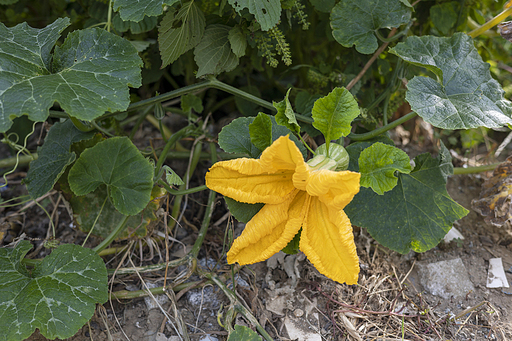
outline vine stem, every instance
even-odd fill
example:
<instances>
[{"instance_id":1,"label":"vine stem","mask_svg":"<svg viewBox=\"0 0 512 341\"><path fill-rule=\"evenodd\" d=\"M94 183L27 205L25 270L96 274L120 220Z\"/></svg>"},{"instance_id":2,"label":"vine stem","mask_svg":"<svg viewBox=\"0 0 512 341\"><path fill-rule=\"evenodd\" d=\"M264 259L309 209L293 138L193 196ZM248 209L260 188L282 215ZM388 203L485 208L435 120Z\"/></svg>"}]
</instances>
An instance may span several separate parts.
<instances>
[{"instance_id":1,"label":"vine stem","mask_svg":"<svg viewBox=\"0 0 512 341\"><path fill-rule=\"evenodd\" d=\"M96 252L97 253L98 253L107 247L116 239L118 235L125 227L128 220L130 216L124 216L124 219L122 219L110 234L98 245L92 250Z\"/></svg>"},{"instance_id":2,"label":"vine stem","mask_svg":"<svg viewBox=\"0 0 512 341\"><path fill-rule=\"evenodd\" d=\"M455 175L471 174L475 174L489 171L493 171L496 167L500 165L500 163L494 163L492 164L480 166L463 168L464 167L455 167L453 173Z\"/></svg>"},{"instance_id":3,"label":"vine stem","mask_svg":"<svg viewBox=\"0 0 512 341\"><path fill-rule=\"evenodd\" d=\"M354 141L363 141L371 139L383 133L388 131L405 122L417 116L417 113L411 112L388 124L369 132L360 134L351 133L347 137Z\"/></svg>"},{"instance_id":4,"label":"vine stem","mask_svg":"<svg viewBox=\"0 0 512 341\"><path fill-rule=\"evenodd\" d=\"M475 38L483 33L488 30L492 28L504 20L509 16L512 15L512 7L509 7L504 10L492 19L481 26L468 33L469 37Z\"/></svg>"},{"instance_id":5,"label":"vine stem","mask_svg":"<svg viewBox=\"0 0 512 341\"><path fill-rule=\"evenodd\" d=\"M168 140L159 158L155 167L155 175L159 174L162 167L171 148L181 137L185 135L189 132L190 128L189 127L191 126L186 126L186 127L173 134Z\"/></svg>"}]
</instances>

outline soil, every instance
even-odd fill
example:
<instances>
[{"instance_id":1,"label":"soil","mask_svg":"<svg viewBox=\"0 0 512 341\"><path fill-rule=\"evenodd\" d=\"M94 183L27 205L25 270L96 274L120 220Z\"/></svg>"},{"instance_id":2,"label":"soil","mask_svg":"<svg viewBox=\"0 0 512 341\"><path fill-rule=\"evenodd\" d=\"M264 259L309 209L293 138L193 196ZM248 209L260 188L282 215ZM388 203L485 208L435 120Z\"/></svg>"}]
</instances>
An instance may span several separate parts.
<instances>
[{"instance_id":1,"label":"soil","mask_svg":"<svg viewBox=\"0 0 512 341\"><path fill-rule=\"evenodd\" d=\"M486 174L477 175L451 176L448 181L448 191L454 200L471 211L467 216L454 224L466 239L441 244L427 252L402 255L378 245L364 229L355 228L354 232L361 264L359 284L351 286L338 284L319 274L302 254L290 255L279 254L265 262L243 267L235 276L237 297L275 340L512 340L512 288L487 289L486 284L490 258L501 257L508 281L512 282L512 231L508 228L497 228L486 224L481 216L471 209L471 200L478 197ZM198 287L184 289L173 294L157 296L158 304L150 297L125 300L112 300L97 308L90 322L69 340L138 340L177 341L181 322L185 325L191 340L227 340L227 332L219 323L226 324L230 301L219 287L203 281ZM431 294L422 286L418 272L418 265L460 258L474 287L464 297L444 299ZM232 269L226 264L222 249L226 226L233 226L236 235L244 226L227 216L223 200L219 197L210 228L199 257L198 268L206 272L211 272L231 287ZM2 243L6 245L24 234L37 248L48 235L48 218L41 208L34 205L23 210L18 207L0 209L0 223L9 224L9 231ZM187 211L181 227L175 230L176 243L170 247L171 260L179 258L195 241L206 198L204 192L189 196ZM61 243L81 243L86 236L73 226L63 198L54 192L41 202L53 217ZM140 241L134 241L129 257L122 259L123 254L105 258L108 268L114 268L123 260L122 267L130 267L129 258L138 266L165 262L165 245L157 242L151 250ZM143 290L143 282L150 286L163 286L164 270L145 273L116 276L112 288L114 290ZM23 173L11 174L9 188L2 192L2 198L6 199L22 195L25 187L18 181L24 177ZM187 270L187 265L168 270L169 281L174 281ZM255 327L239 314L232 322L253 328ZM32 256L38 258L47 255L49 251L41 247ZM46 340L37 330L28 340ZM150 236L154 241L160 225L155 227ZM193 275L186 281L202 281L199 276ZM87 244L92 246L99 241L92 237Z\"/></svg>"}]
</instances>

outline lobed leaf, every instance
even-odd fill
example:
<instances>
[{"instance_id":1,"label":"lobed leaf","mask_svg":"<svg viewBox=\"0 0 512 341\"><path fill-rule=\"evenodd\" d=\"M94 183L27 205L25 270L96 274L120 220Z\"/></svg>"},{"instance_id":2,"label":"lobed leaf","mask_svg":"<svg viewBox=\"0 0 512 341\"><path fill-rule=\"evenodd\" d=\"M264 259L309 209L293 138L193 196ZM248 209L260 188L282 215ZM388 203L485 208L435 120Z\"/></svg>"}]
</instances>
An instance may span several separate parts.
<instances>
[{"instance_id":1,"label":"lobed leaf","mask_svg":"<svg viewBox=\"0 0 512 341\"><path fill-rule=\"evenodd\" d=\"M62 245L57 248L29 273L20 261L33 246L27 241L21 241L14 249L0 248L0 331L0 340L11 341L23 340L29 337L36 328L40 330L41 334L50 339L72 337L92 316L96 307L96 303L105 303L108 297L107 272L104 262L95 252L77 245L68 244Z\"/></svg>"},{"instance_id":2,"label":"lobed leaf","mask_svg":"<svg viewBox=\"0 0 512 341\"><path fill-rule=\"evenodd\" d=\"M445 129L469 129L483 126L489 128L497 128L507 124L512 124L512 103L503 97L504 92L498 82L493 79L489 71L489 64L483 62L471 38L464 33L457 33L449 38L428 36L418 37L409 37L405 43L399 43L389 51L406 61L425 68L431 71L438 77L438 81L428 77L416 76L408 82L406 98L412 109L426 121L437 127Z\"/></svg>"},{"instance_id":3,"label":"lobed leaf","mask_svg":"<svg viewBox=\"0 0 512 341\"><path fill-rule=\"evenodd\" d=\"M377 142L362 151L359 157L359 172L361 173L360 186L368 188L372 188L377 194L382 195L386 192L391 190L397 185L398 179L394 172L398 172L406 174L410 173L412 169L408 155L403 151L393 146Z\"/></svg>"},{"instance_id":4,"label":"lobed leaf","mask_svg":"<svg viewBox=\"0 0 512 341\"><path fill-rule=\"evenodd\" d=\"M50 191L68 166L75 161L76 154L70 150L73 143L90 138L94 135L94 132L83 132L77 129L73 124L71 120L68 120L63 123L57 122L50 129L42 147L38 147L38 158L30 163L30 168L24 181L30 196L34 199L38 198Z\"/></svg>"},{"instance_id":5,"label":"lobed leaf","mask_svg":"<svg viewBox=\"0 0 512 341\"><path fill-rule=\"evenodd\" d=\"M349 91L344 88L340 88L336 87L330 94L317 100L314 105L312 111L312 116L314 120L313 126L320 131L324 136L327 145L332 140L337 139L343 136L347 136L350 132L351 128L351 123L359 114L359 108L357 102Z\"/></svg>"},{"instance_id":6,"label":"lobed leaf","mask_svg":"<svg viewBox=\"0 0 512 341\"><path fill-rule=\"evenodd\" d=\"M69 18L62 18L42 29L31 28L25 22L9 29L0 22L0 80L0 132L6 132L12 124L12 119L26 114L30 120L40 122L46 120L49 114L49 109L56 101L71 116L88 121L100 116L107 111L113 112L126 109L130 102L128 86L141 86L140 68L143 64L135 48L126 40L104 30L94 28L75 31L69 34L62 45L56 47L53 57L50 53L61 33L69 24Z\"/></svg>"},{"instance_id":7,"label":"lobed leaf","mask_svg":"<svg viewBox=\"0 0 512 341\"><path fill-rule=\"evenodd\" d=\"M129 21L138 22L144 19L145 16L150 17L154 16L158 16L162 14L164 5L171 6L180 0L113 0L113 7L115 11L119 11L121 18L125 21Z\"/></svg>"},{"instance_id":8,"label":"lobed leaf","mask_svg":"<svg viewBox=\"0 0 512 341\"><path fill-rule=\"evenodd\" d=\"M378 44L375 32L382 28L397 27L403 24L408 23L411 19L411 8L400 1L392 0L346 0L338 2L331 12L330 19L333 37L342 45L346 47L350 47L354 45L359 53L368 54L374 53L378 49Z\"/></svg>"},{"instance_id":9,"label":"lobed leaf","mask_svg":"<svg viewBox=\"0 0 512 341\"><path fill-rule=\"evenodd\" d=\"M205 25L205 19L204 15L197 5L193 1L189 1L181 6L180 10L171 10L165 15L160 25L158 38L159 46L162 62L162 68L174 62L184 53L198 45L204 33Z\"/></svg>"},{"instance_id":10,"label":"lobed leaf","mask_svg":"<svg viewBox=\"0 0 512 341\"><path fill-rule=\"evenodd\" d=\"M114 137L101 142L83 152L70 170L68 179L71 190L78 196L82 196L94 191L99 186L103 184L107 185L109 195L115 208L124 215L135 215L145 208L149 201L153 184L153 168L151 164L126 137Z\"/></svg>"},{"instance_id":11,"label":"lobed leaf","mask_svg":"<svg viewBox=\"0 0 512 341\"><path fill-rule=\"evenodd\" d=\"M410 174L398 174L397 186L380 196L370 189L362 188L349 205L344 210L354 225L367 228L371 236L381 244L400 253L405 254L411 249L417 252L424 252L436 246L451 228L454 221L462 218L468 213L466 209L452 200L446 190L446 179L441 169L442 157L434 159L428 154L422 154L414 159L416 166ZM357 151L352 150L351 145L346 148L351 157L357 156Z\"/></svg>"},{"instance_id":12,"label":"lobed leaf","mask_svg":"<svg viewBox=\"0 0 512 341\"><path fill-rule=\"evenodd\" d=\"M228 207L230 213L239 221L245 223L249 222L259 211L265 204L260 203L252 204L244 203L236 201L228 197L224 196L224 199Z\"/></svg>"},{"instance_id":13,"label":"lobed leaf","mask_svg":"<svg viewBox=\"0 0 512 341\"><path fill-rule=\"evenodd\" d=\"M208 74L218 75L223 72L228 72L234 69L239 64L239 58L233 52L229 38L230 26L216 24L218 25L208 25L200 42L194 49L194 58L199 68L196 77L198 78Z\"/></svg>"},{"instance_id":14,"label":"lobed leaf","mask_svg":"<svg viewBox=\"0 0 512 341\"><path fill-rule=\"evenodd\" d=\"M238 14L242 16L243 9L247 8L250 13L255 16L256 21L260 24L262 31L267 31L275 26L279 22L281 14L281 4L279 0L228 0L229 4L233 7Z\"/></svg>"}]
</instances>

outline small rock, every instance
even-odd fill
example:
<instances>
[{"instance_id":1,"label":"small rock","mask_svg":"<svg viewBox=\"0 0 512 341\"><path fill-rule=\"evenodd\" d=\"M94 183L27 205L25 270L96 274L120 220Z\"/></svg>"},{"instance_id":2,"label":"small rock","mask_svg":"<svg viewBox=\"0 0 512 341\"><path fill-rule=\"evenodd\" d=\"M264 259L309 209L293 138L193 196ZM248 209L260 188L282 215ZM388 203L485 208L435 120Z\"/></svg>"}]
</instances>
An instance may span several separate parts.
<instances>
[{"instance_id":1,"label":"small rock","mask_svg":"<svg viewBox=\"0 0 512 341\"><path fill-rule=\"evenodd\" d=\"M219 341L218 338L214 337L210 335L207 335L202 337L198 340L201 341Z\"/></svg>"},{"instance_id":2,"label":"small rock","mask_svg":"<svg viewBox=\"0 0 512 341\"><path fill-rule=\"evenodd\" d=\"M468 274L462 261L459 257L455 259L427 264L418 264L418 271L421 283L424 288L433 295L439 296L445 299L452 297L464 297L470 291L475 290L473 284L469 279Z\"/></svg>"},{"instance_id":3,"label":"small rock","mask_svg":"<svg viewBox=\"0 0 512 341\"><path fill-rule=\"evenodd\" d=\"M165 304L170 301L169 300L167 296L162 294L163 295L154 295L156 302L155 301L151 296L144 297L144 300L147 307L148 311L152 309L158 308L160 304L160 306ZM146 282L146 285L150 288L155 288L160 286L159 284Z\"/></svg>"},{"instance_id":4,"label":"small rock","mask_svg":"<svg viewBox=\"0 0 512 341\"><path fill-rule=\"evenodd\" d=\"M491 258L489 261L489 268L487 280L487 288L499 288L504 287L508 288L509 286L504 270L502 260L501 258Z\"/></svg>"}]
</instances>

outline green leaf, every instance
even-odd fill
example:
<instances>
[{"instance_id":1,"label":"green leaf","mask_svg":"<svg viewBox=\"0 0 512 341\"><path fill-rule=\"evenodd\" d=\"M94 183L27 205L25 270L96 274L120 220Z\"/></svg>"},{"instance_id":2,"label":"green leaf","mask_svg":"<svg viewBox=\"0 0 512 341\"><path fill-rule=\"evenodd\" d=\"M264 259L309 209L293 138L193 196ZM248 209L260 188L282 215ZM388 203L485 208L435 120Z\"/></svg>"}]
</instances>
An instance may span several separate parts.
<instances>
[{"instance_id":1,"label":"green leaf","mask_svg":"<svg viewBox=\"0 0 512 341\"><path fill-rule=\"evenodd\" d=\"M236 107L240 112L243 116L254 116L258 113L259 105L253 102L245 100L238 96L235 96L235 101ZM240 87L240 90L251 94L257 97L261 97L261 93L258 87L254 85L244 86Z\"/></svg>"},{"instance_id":2,"label":"green leaf","mask_svg":"<svg viewBox=\"0 0 512 341\"><path fill-rule=\"evenodd\" d=\"M218 75L223 72L228 72L234 69L239 64L239 59L232 50L228 36L231 29L229 26L216 24L217 25L208 25L200 42L194 49L194 58L199 68L196 77L198 78L208 74Z\"/></svg>"},{"instance_id":3,"label":"green leaf","mask_svg":"<svg viewBox=\"0 0 512 341\"><path fill-rule=\"evenodd\" d=\"M381 244L400 253L405 254L411 249L417 252L424 252L436 246L451 228L454 221L462 218L468 213L466 209L452 200L446 190L446 180L440 168L440 158L434 159L428 154L423 154L415 158L415 169L409 174L399 174L397 186L380 196L370 189L362 188L352 201L344 210L354 225L367 228L371 236Z\"/></svg>"},{"instance_id":4,"label":"green leaf","mask_svg":"<svg viewBox=\"0 0 512 341\"><path fill-rule=\"evenodd\" d=\"M197 113L201 113L204 109L201 98L193 94L186 94L181 97L181 106L182 110L186 113L191 113L192 109Z\"/></svg>"},{"instance_id":5,"label":"green leaf","mask_svg":"<svg viewBox=\"0 0 512 341\"><path fill-rule=\"evenodd\" d=\"M115 11L119 11L121 18L126 21L131 21L138 22L144 19L145 16L151 17L154 16L158 16L163 13L163 5L171 6L180 0L113 0L113 7Z\"/></svg>"},{"instance_id":6,"label":"green leaf","mask_svg":"<svg viewBox=\"0 0 512 341\"><path fill-rule=\"evenodd\" d=\"M107 187L101 184L95 191L82 196L74 196L69 200L73 213L73 217L78 228L84 233L88 233L92 230L91 234L105 239L125 217L114 206L108 198ZM119 240L136 237L141 238L146 236L150 225L155 223L158 219L155 212L160 208L162 199L165 194L165 190L156 186L152 190L150 202L143 211L135 215L129 217L125 227L115 240Z\"/></svg>"},{"instance_id":7,"label":"green leaf","mask_svg":"<svg viewBox=\"0 0 512 341\"><path fill-rule=\"evenodd\" d=\"M34 199L38 198L50 191L68 166L75 161L76 154L70 150L73 143L90 138L94 135L94 131L86 133L76 129L70 119L63 123L57 122L50 129L45 139L43 146L38 148L38 158L30 163L30 168L24 181L30 196Z\"/></svg>"},{"instance_id":8,"label":"green leaf","mask_svg":"<svg viewBox=\"0 0 512 341\"><path fill-rule=\"evenodd\" d=\"M12 125L12 118L26 115L33 121L45 121L49 114L49 109L56 102L70 115L79 119L89 121L102 115L107 111L113 112L126 109L130 102L128 85L137 87L141 85L140 67L142 63L135 48L126 40L104 30L95 28L75 31L69 34L62 45L56 47L53 57L50 53L61 32L69 25L69 18L57 20L43 29L30 28L25 22L9 29L0 23L0 44L1 48L0 59L0 80L0 132L5 132Z\"/></svg>"},{"instance_id":9,"label":"green leaf","mask_svg":"<svg viewBox=\"0 0 512 341\"><path fill-rule=\"evenodd\" d=\"M205 25L205 19L204 15L197 5L192 0L180 6L182 7L177 11L175 9L168 12L162 20L160 25L158 39L162 62L162 68L174 62L184 53L198 45L204 33Z\"/></svg>"},{"instance_id":10,"label":"green leaf","mask_svg":"<svg viewBox=\"0 0 512 341\"><path fill-rule=\"evenodd\" d=\"M84 195L93 191L102 184L107 184L109 195L116 209L124 215L134 215L140 212L149 202L153 183L153 168L151 164L126 137L114 137L101 142L83 152L70 170L68 179L71 190L78 196Z\"/></svg>"},{"instance_id":11,"label":"green leaf","mask_svg":"<svg viewBox=\"0 0 512 341\"><path fill-rule=\"evenodd\" d=\"M257 116L249 126L250 139L252 144L257 147L261 152L271 145L273 141L272 136L272 121L270 116L260 112Z\"/></svg>"},{"instance_id":12,"label":"green leaf","mask_svg":"<svg viewBox=\"0 0 512 341\"><path fill-rule=\"evenodd\" d=\"M224 196L225 201L231 214L239 221L245 223L249 222L260 210L265 204L260 203L252 204L244 203L236 201L228 197Z\"/></svg>"},{"instance_id":13,"label":"green leaf","mask_svg":"<svg viewBox=\"0 0 512 341\"><path fill-rule=\"evenodd\" d=\"M378 137L362 142L353 143L346 147L345 149L349 155L349 163L348 170L356 172L359 172L359 158L362 151L375 143L380 142L390 146L394 146L394 142L388 137L384 135L379 135Z\"/></svg>"},{"instance_id":14,"label":"green leaf","mask_svg":"<svg viewBox=\"0 0 512 341\"><path fill-rule=\"evenodd\" d=\"M360 114L357 102L349 91L344 88L340 88L336 87L330 94L317 100L314 105L312 111L312 116L314 120L313 126L320 131L324 135L327 147L331 140L337 139L343 136L347 136L350 132L351 128L351 122Z\"/></svg>"},{"instance_id":15,"label":"green leaf","mask_svg":"<svg viewBox=\"0 0 512 341\"><path fill-rule=\"evenodd\" d=\"M251 136L249 126L256 119L253 117L242 117L234 120L222 129L218 136L219 145L223 150L229 153L243 153L252 158L258 158L262 151L256 147L251 141ZM296 136L290 134L290 130L285 127L277 125L274 117L270 116L272 123L272 142L281 136L290 135L290 139L296 144L304 157L307 157L307 150L299 141Z\"/></svg>"},{"instance_id":16,"label":"green leaf","mask_svg":"<svg viewBox=\"0 0 512 341\"><path fill-rule=\"evenodd\" d=\"M300 240L300 239L302 228L301 228L294 237L286 246L286 247L281 250L282 251L287 254L294 255L292 254L296 254L299 252Z\"/></svg>"},{"instance_id":17,"label":"green leaf","mask_svg":"<svg viewBox=\"0 0 512 341\"><path fill-rule=\"evenodd\" d=\"M291 87L287 92L287 93L283 101L277 102L273 102L273 106L277 109L277 113L274 117L278 125L284 126L296 134L300 134L300 127L296 119L294 111L288 98L291 90Z\"/></svg>"},{"instance_id":18,"label":"green leaf","mask_svg":"<svg viewBox=\"0 0 512 341\"><path fill-rule=\"evenodd\" d=\"M228 341L261 341L261 337L255 332L249 328L245 326L237 325L234 326L234 331L230 334L227 340Z\"/></svg>"},{"instance_id":19,"label":"green leaf","mask_svg":"<svg viewBox=\"0 0 512 341\"><path fill-rule=\"evenodd\" d=\"M411 8L405 5L403 2L395 0L345 0L339 2L332 10L330 18L333 35L337 42L346 47L356 46L356 49L359 53L368 54L374 53L378 48L378 44L375 32L383 28L397 27L410 21L411 17Z\"/></svg>"},{"instance_id":20,"label":"green leaf","mask_svg":"<svg viewBox=\"0 0 512 341\"><path fill-rule=\"evenodd\" d=\"M457 33L449 38L428 36L418 37L409 37L405 43L399 43L390 51L406 61L425 68L431 71L438 77L439 81L423 76L417 76L408 82L406 99L410 104L412 109L426 121L437 127L444 129L468 129L483 126L489 128L497 128L511 123L512 104L503 97L504 92L498 82L491 77L488 63L484 63L473 43L472 39L464 33Z\"/></svg>"},{"instance_id":21,"label":"green leaf","mask_svg":"<svg viewBox=\"0 0 512 341\"><path fill-rule=\"evenodd\" d=\"M105 263L95 252L77 245L68 244L62 245L57 248L29 273L21 262L23 258L32 247L29 241L21 241L14 249L0 248L0 330L1 328L0 340L11 341L23 340L29 337L37 327L45 338L53 339L58 338L64 339L73 336L92 316L98 303L105 303L108 297L107 274Z\"/></svg>"},{"instance_id":22,"label":"green leaf","mask_svg":"<svg viewBox=\"0 0 512 341\"><path fill-rule=\"evenodd\" d=\"M314 6L315 10L321 12L326 13L330 13L335 4L335 0L310 0L310 3Z\"/></svg>"},{"instance_id":23,"label":"green leaf","mask_svg":"<svg viewBox=\"0 0 512 341\"><path fill-rule=\"evenodd\" d=\"M228 34L228 38L231 46L232 52L239 58L240 58L245 55L245 51L247 46L247 42L246 38L241 29L239 26L234 26L236 27L231 28Z\"/></svg>"},{"instance_id":24,"label":"green leaf","mask_svg":"<svg viewBox=\"0 0 512 341\"><path fill-rule=\"evenodd\" d=\"M445 35L447 35L452 28L456 25L458 18L458 14L460 10L459 3L451 1L453 2L447 2L440 4L433 5L430 9L430 16L433 24L439 31Z\"/></svg>"},{"instance_id":25,"label":"green leaf","mask_svg":"<svg viewBox=\"0 0 512 341\"><path fill-rule=\"evenodd\" d=\"M247 8L251 14L255 16L256 21L260 24L262 31L267 31L275 26L279 22L281 14L281 5L280 0L228 0L229 4L233 7L238 14L243 16L242 9Z\"/></svg>"},{"instance_id":26,"label":"green leaf","mask_svg":"<svg viewBox=\"0 0 512 341\"><path fill-rule=\"evenodd\" d=\"M142 20L138 22L132 21L124 21L118 13L112 18L112 22L113 26L117 31L121 32L125 32L129 30L134 34L138 34L150 31L151 30L156 27L158 21L158 17L151 17L145 16Z\"/></svg>"},{"instance_id":27,"label":"green leaf","mask_svg":"<svg viewBox=\"0 0 512 341\"><path fill-rule=\"evenodd\" d=\"M168 166L164 164L163 168L165 172L165 175L167 183L171 185L178 185L176 186L184 185L184 183L180 176L175 173L175 171Z\"/></svg>"},{"instance_id":28,"label":"green leaf","mask_svg":"<svg viewBox=\"0 0 512 341\"><path fill-rule=\"evenodd\" d=\"M367 188L371 187L377 194L381 195L395 187L398 181L395 172L398 172L406 174L410 173L412 169L408 155L404 151L392 146L378 142L363 150L359 157L359 169L361 176L360 185Z\"/></svg>"},{"instance_id":29,"label":"green leaf","mask_svg":"<svg viewBox=\"0 0 512 341\"><path fill-rule=\"evenodd\" d=\"M243 153L252 158L257 158L262 152L251 142L249 126L253 121L255 117L248 117L246 118L242 117L234 120L229 124L223 127L218 136L218 141L219 145L225 152L232 153Z\"/></svg>"}]
</instances>

